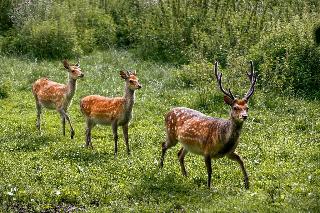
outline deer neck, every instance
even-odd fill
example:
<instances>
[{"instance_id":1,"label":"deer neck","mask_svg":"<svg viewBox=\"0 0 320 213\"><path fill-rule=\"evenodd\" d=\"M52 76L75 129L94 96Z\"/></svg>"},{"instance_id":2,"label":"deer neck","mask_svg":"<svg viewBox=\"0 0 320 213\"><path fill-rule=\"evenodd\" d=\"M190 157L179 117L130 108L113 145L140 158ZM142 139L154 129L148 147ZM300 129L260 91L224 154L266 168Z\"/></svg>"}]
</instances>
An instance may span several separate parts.
<instances>
[{"instance_id":1,"label":"deer neck","mask_svg":"<svg viewBox=\"0 0 320 213\"><path fill-rule=\"evenodd\" d=\"M69 78L69 81L67 85L67 99L70 101L74 95L76 90L76 80L71 78Z\"/></svg>"},{"instance_id":2,"label":"deer neck","mask_svg":"<svg viewBox=\"0 0 320 213\"><path fill-rule=\"evenodd\" d=\"M236 141L239 137L240 136L243 125L243 122L239 121L237 121L234 119L230 118L229 123L230 121L229 130L229 138L230 140L234 140Z\"/></svg>"},{"instance_id":3,"label":"deer neck","mask_svg":"<svg viewBox=\"0 0 320 213\"><path fill-rule=\"evenodd\" d=\"M131 114L135 99L135 95L134 90L129 89L127 85L126 87L124 96L125 102L125 110L126 112Z\"/></svg>"}]
</instances>

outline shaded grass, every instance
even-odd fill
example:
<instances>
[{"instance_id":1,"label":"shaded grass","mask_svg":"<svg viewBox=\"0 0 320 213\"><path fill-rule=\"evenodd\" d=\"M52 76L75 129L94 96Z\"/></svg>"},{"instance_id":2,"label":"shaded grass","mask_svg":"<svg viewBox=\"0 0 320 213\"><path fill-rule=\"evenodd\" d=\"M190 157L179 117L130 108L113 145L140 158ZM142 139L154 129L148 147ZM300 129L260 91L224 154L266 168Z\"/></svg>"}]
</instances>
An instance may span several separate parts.
<instances>
[{"instance_id":1,"label":"shaded grass","mask_svg":"<svg viewBox=\"0 0 320 213\"><path fill-rule=\"evenodd\" d=\"M228 118L229 108L223 104L222 96L213 82L206 86L207 93L202 93L200 88L181 88L177 85L167 86L172 83L179 84L171 79L176 68L163 64L156 64L137 60L128 52L111 50L107 52L98 52L81 59L81 66L86 78L78 82L78 89L69 111L76 133L75 140L62 136L60 118L56 112L44 110L42 122L42 134L38 133L35 125L36 117L34 102L31 92L31 83L39 77L44 76L59 82L66 82L66 76L60 61L33 61L16 58L0 57L0 70L3 80L10 83L8 97L0 100L0 158L0 196L2 211L50 211L129 212L170 212L187 211L260 212L284 212L319 211L320 139L319 103L295 98L277 96L257 91L250 103L249 119L244 126L240 144L237 150L244 159L249 174L251 186L250 190L244 190L241 171L236 163L223 158L213 162L212 189L206 189L206 170L202 157L189 154L186 158L186 166L190 177L184 178L180 173L180 168L177 158L178 146L168 150L163 170L159 170L158 165L161 150L160 146L165 137L163 115L174 106L184 106L194 108L212 116ZM84 120L79 110L79 101L81 97L91 94L97 94L109 96L119 96L123 94L123 83L119 76L120 69L136 69L143 88L136 93L136 103L133 110L134 114L129 130L132 156L126 155L121 129L119 129L119 156L115 160L113 156L113 139L110 127L97 127L93 129L92 136L93 150L82 148L85 139L84 130Z\"/></svg>"}]
</instances>

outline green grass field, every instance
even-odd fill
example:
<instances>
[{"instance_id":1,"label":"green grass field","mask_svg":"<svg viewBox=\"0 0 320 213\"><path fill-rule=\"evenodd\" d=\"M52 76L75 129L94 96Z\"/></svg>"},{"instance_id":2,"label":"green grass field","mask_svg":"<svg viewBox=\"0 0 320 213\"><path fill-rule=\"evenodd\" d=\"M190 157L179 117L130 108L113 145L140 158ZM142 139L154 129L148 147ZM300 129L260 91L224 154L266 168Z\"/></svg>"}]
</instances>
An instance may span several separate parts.
<instances>
[{"instance_id":1,"label":"green grass field","mask_svg":"<svg viewBox=\"0 0 320 213\"><path fill-rule=\"evenodd\" d=\"M165 139L164 124L164 114L174 106L184 106L193 108L211 116L228 118L229 107L223 104L223 96L218 90L215 81L205 85L209 91L204 100L201 86L193 87L180 86L174 73L178 70L170 65L141 61L128 52L111 50L106 52L97 52L81 59L81 67L85 75L84 79L78 81L78 88L69 111L76 132L75 139L71 140L69 136L63 137L61 133L60 116L54 111L44 110L42 122L42 135L36 129L36 109L30 85L37 79L45 75L56 82L66 82L67 75L60 61L40 61L0 56L0 74L1 90L7 92L7 98L0 99L0 197L2 211L39 212L72 211L105 212L259 212L320 212L320 112L319 101L311 101L303 98L283 97L265 93L258 87L250 103L249 119L245 123L237 151L243 158L249 174L251 189L244 190L242 171L237 164L225 158L213 161L212 189L206 187L207 174L203 158L192 154L187 155L185 163L190 176L186 178L181 175L177 154L180 145L168 150L164 167L161 171L158 166L161 151L161 144ZM136 92L136 102L133 110L134 115L129 128L129 140L133 155L127 156L120 128L118 158L114 160L113 153L114 146L111 128L107 126L99 126L93 129L92 136L93 150L83 148L85 141L84 119L79 110L79 99L90 94L98 94L108 96L119 96L123 94L124 84L119 76L120 69L136 69L143 88ZM225 76L233 77L229 71Z\"/></svg>"}]
</instances>

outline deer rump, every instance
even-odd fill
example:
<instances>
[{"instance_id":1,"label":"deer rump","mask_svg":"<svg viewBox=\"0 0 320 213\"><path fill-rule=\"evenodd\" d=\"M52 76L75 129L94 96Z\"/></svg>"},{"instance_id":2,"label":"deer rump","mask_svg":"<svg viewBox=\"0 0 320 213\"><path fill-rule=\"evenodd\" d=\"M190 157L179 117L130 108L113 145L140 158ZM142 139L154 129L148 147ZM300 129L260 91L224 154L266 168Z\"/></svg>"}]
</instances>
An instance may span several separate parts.
<instances>
[{"instance_id":1,"label":"deer rump","mask_svg":"<svg viewBox=\"0 0 320 213\"><path fill-rule=\"evenodd\" d=\"M175 144L179 141L186 150L198 155L209 156L212 158L219 158L224 156L229 153L234 152L238 144L238 141L235 136L228 134L228 129L230 125L228 125L228 120L217 118L213 118L205 115L197 111L187 108L181 107L172 109L170 112L168 112L165 118L167 135L169 141L173 142Z\"/></svg>"}]
</instances>

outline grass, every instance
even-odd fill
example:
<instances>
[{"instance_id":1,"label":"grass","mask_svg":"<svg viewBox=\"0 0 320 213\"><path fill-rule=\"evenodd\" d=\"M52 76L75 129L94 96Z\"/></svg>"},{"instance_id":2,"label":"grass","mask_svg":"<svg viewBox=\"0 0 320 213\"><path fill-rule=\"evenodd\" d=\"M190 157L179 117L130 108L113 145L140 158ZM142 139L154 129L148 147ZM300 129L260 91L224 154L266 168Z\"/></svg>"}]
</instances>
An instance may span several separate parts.
<instances>
[{"instance_id":1,"label":"grass","mask_svg":"<svg viewBox=\"0 0 320 213\"><path fill-rule=\"evenodd\" d=\"M42 134L38 133L35 125L36 115L34 100L31 91L32 82L43 75L59 82L65 82L67 76L60 61L40 61L0 56L0 71L1 81L6 83L5 97L0 98L0 198L2 211L25 212L83 211L92 212L233 212L318 212L320 208L320 120L316 118L320 115L319 101L304 100L303 98L283 97L266 93L258 88L250 103L249 119L245 124L237 151L244 159L249 175L251 186L250 190L245 190L240 169L237 164L225 158L213 161L212 189L206 187L206 170L202 157L190 154L186 158L186 166L190 176L186 179L181 175L177 158L178 146L168 150L163 170L158 169L161 145L165 137L163 116L172 106L184 106L197 109L211 116L227 118L229 109L223 103L223 99L214 82L204 86L209 90L204 99L201 86L190 88L179 86L179 81L174 79L174 73L177 69L166 64L157 64L136 59L129 52L112 50L107 52L97 52L81 59L81 67L86 77L78 82L78 88L69 111L76 133L74 141L61 135L60 117L56 112L44 110L42 122ZM134 108L134 116L129 128L129 140L133 155L127 157L121 129L119 143L119 154L116 160L113 156L113 142L111 128L99 126L93 129L92 136L93 150L83 148L85 139L84 130L84 120L79 110L79 101L81 97L91 94L99 94L107 96L119 96L123 94L123 83L119 75L120 69L136 69L143 88L136 93L136 102ZM226 76L232 77L232 73L226 71ZM207 104L204 108L198 107Z\"/></svg>"}]
</instances>

